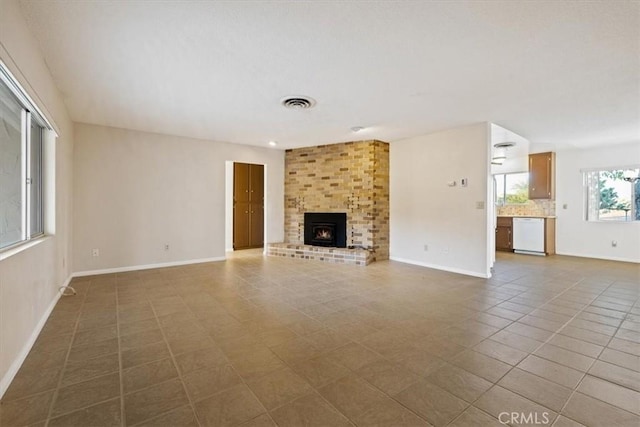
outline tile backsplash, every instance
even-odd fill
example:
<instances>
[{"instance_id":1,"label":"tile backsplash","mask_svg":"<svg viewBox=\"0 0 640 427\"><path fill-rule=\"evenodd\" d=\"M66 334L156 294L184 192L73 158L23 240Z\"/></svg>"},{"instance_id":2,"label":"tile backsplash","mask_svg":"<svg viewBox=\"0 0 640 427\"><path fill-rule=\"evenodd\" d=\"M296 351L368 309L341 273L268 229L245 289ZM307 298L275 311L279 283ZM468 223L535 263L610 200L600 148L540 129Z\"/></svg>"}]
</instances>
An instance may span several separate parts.
<instances>
[{"instance_id":1,"label":"tile backsplash","mask_svg":"<svg viewBox=\"0 0 640 427\"><path fill-rule=\"evenodd\" d=\"M534 216L556 216L556 211L555 200L528 200L525 204L515 205L497 206L497 216L525 216L529 215Z\"/></svg>"}]
</instances>

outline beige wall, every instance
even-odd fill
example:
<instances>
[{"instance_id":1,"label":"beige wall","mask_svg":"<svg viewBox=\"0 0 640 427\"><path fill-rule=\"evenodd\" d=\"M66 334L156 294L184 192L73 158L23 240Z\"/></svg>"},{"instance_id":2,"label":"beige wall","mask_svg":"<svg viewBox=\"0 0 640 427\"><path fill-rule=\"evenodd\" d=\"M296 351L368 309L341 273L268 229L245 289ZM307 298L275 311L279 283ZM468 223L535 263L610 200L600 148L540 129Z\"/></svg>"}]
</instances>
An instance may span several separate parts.
<instances>
[{"instance_id":1,"label":"beige wall","mask_svg":"<svg viewBox=\"0 0 640 427\"><path fill-rule=\"evenodd\" d=\"M76 141L74 159L75 186L74 223L74 271L79 272L94 271L225 257L225 161L266 164L266 196L265 211L267 219L266 236L267 242L283 241L283 198L284 152L280 150L200 140L84 124L75 124ZM93 248L99 249L99 257L92 257Z\"/></svg>"},{"instance_id":2,"label":"beige wall","mask_svg":"<svg viewBox=\"0 0 640 427\"><path fill-rule=\"evenodd\" d=\"M391 200L391 259L481 277L489 277L493 255L493 241L487 231L493 230L493 210L490 204L492 192L490 170L489 130L487 122L392 142L390 154ZM462 178L468 179L468 186L463 188L460 184ZM456 181L456 186L448 186L451 181ZM478 208L477 203L482 203L482 208Z\"/></svg>"},{"instance_id":3,"label":"beige wall","mask_svg":"<svg viewBox=\"0 0 640 427\"><path fill-rule=\"evenodd\" d=\"M54 168L54 178L48 181L53 198L46 207L48 216L56 222L48 224L48 230L55 231L54 235L31 247L0 261L0 395L5 391L10 381L24 359L58 295L58 288L65 283L71 272L71 228L73 127L61 97L48 71L36 42L28 31L16 1L0 0L0 58L10 70L54 126L59 136L54 144L50 143L46 149Z\"/></svg>"},{"instance_id":4,"label":"beige wall","mask_svg":"<svg viewBox=\"0 0 640 427\"><path fill-rule=\"evenodd\" d=\"M366 141L342 143L286 150L285 196L285 237L287 243L304 243L304 212L345 212L347 216L347 246L361 246L367 249L373 249L375 260L389 259L389 143L371 140Z\"/></svg>"}]
</instances>

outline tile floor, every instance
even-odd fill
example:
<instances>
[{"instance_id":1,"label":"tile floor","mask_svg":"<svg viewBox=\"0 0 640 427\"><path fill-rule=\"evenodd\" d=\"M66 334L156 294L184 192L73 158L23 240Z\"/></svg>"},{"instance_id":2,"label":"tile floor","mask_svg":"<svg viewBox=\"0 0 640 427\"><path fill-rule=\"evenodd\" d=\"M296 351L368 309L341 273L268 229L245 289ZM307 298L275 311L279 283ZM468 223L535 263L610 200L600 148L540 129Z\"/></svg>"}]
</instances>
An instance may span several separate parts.
<instances>
[{"instance_id":1,"label":"tile floor","mask_svg":"<svg viewBox=\"0 0 640 427\"><path fill-rule=\"evenodd\" d=\"M362 267L263 257L257 251L244 251L223 262L74 279L77 297L62 297L0 405L1 426L230 426L348 426L352 425L461 426L500 426L499 418L514 425L597 426L638 426L640 422L640 269L638 265L555 256L547 258L500 254L493 279L485 280L392 262L381 262Z\"/></svg>"}]
</instances>

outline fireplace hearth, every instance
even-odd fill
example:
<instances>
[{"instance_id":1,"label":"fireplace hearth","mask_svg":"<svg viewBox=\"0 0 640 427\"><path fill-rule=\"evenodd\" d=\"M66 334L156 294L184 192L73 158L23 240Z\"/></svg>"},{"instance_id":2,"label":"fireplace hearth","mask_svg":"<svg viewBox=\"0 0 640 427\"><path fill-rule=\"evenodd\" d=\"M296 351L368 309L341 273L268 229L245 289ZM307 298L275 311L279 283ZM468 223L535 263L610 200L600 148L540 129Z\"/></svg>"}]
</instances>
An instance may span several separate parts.
<instances>
[{"instance_id":1,"label":"fireplace hearth","mask_svg":"<svg viewBox=\"0 0 640 427\"><path fill-rule=\"evenodd\" d=\"M346 213L311 213L309 212L304 214L304 244L316 246L346 248Z\"/></svg>"}]
</instances>

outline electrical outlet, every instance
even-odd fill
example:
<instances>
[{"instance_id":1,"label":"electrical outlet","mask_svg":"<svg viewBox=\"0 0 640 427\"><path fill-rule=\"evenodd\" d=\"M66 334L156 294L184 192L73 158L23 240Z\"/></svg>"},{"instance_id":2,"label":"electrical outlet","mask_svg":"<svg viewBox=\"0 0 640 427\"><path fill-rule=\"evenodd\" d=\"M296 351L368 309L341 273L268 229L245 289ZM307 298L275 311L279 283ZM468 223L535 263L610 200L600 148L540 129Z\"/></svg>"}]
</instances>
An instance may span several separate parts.
<instances>
[{"instance_id":1,"label":"electrical outlet","mask_svg":"<svg viewBox=\"0 0 640 427\"><path fill-rule=\"evenodd\" d=\"M95 257L99 257L99 250L98 248L94 248L93 250L92 248L92 256Z\"/></svg>"},{"instance_id":2,"label":"electrical outlet","mask_svg":"<svg viewBox=\"0 0 640 427\"><path fill-rule=\"evenodd\" d=\"M616 246L617 248L617 241L613 240L611 242L611 246L615 248Z\"/></svg>"},{"instance_id":3,"label":"electrical outlet","mask_svg":"<svg viewBox=\"0 0 640 427\"><path fill-rule=\"evenodd\" d=\"M164 250L167 251L168 251L170 247L169 244L165 244L164 246Z\"/></svg>"},{"instance_id":4,"label":"electrical outlet","mask_svg":"<svg viewBox=\"0 0 640 427\"><path fill-rule=\"evenodd\" d=\"M484 201L476 201L476 209L484 209L485 206Z\"/></svg>"}]
</instances>

